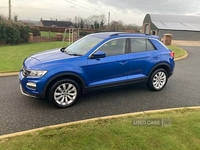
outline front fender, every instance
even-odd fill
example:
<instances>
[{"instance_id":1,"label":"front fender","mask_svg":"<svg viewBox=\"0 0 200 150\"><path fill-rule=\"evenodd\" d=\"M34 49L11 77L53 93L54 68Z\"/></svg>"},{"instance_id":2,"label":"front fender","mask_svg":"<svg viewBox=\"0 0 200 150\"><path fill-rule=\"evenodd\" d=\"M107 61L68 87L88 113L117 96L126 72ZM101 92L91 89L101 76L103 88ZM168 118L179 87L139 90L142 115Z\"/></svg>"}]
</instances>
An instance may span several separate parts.
<instances>
[{"instance_id":1,"label":"front fender","mask_svg":"<svg viewBox=\"0 0 200 150\"><path fill-rule=\"evenodd\" d=\"M47 74L45 74L45 78L48 79L46 83L44 89L46 94L48 88L51 83L57 79L61 78L62 77L68 76L73 77L76 79L77 79L81 82L81 86L84 87L87 83L87 79L86 75L84 71L85 70L80 67L75 66L71 64L69 64L65 66L63 65L60 67L59 67L49 70Z\"/></svg>"}]
</instances>

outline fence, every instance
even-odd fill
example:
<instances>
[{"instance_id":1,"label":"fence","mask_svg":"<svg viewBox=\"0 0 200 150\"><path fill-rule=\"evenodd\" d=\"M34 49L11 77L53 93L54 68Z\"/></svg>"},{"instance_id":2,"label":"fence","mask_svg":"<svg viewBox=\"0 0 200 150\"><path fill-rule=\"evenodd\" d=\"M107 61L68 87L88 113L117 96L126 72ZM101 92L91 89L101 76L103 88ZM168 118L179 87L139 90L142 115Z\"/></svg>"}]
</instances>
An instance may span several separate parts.
<instances>
[{"instance_id":1,"label":"fence","mask_svg":"<svg viewBox=\"0 0 200 150\"><path fill-rule=\"evenodd\" d=\"M46 42L55 41L59 41L63 40L63 35L60 33L64 33L66 29L66 33L70 31L69 30L69 29L64 28L56 27L49 27L37 26L33 26L39 28L41 32L42 31L53 32L58 32L55 35L55 37L49 37L37 36L33 36L33 35L31 32L29 38L29 42ZM91 33L93 33L97 31L95 30L81 29L79 32L80 36L81 37ZM73 29L73 41L75 41L79 38L76 37L80 37L77 34L78 30L74 28L75 29L71 28L70 29ZM69 41L69 37L68 37L64 39L66 40L64 41ZM71 34L72 32L72 30L70 30Z\"/></svg>"},{"instance_id":2,"label":"fence","mask_svg":"<svg viewBox=\"0 0 200 150\"><path fill-rule=\"evenodd\" d=\"M33 26L39 28L41 32L42 31L47 31L50 32L48 31L53 32L57 32L64 33L66 28L60 27L51 27L37 26ZM80 29L80 32L85 32L92 33L96 32L96 30L88 29ZM67 32L69 32L69 29L67 29ZM75 30L77 29L75 28L74 28Z\"/></svg>"}]
</instances>

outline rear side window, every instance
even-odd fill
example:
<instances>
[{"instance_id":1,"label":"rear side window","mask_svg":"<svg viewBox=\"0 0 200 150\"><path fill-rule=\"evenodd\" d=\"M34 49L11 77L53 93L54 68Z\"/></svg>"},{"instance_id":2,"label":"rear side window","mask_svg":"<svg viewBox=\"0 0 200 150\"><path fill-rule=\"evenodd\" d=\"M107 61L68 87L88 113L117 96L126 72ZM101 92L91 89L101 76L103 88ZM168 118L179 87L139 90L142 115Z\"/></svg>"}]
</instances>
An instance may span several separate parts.
<instances>
[{"instance_id":1,"label":"rear side window","mask_svg":"<svg viewBox=\"0 0 200 150\"><path fill-rule=\"evenodd\" d=\"M148 52L150 50L156 50L156 49L151 42L147 39L146 40L147 48Z\"/></svg>"},{"instance_id":2,"label":"rear side window","mask_svg":"<svg viewBox=\"0 0 200 150\"><path fill-rule=\"evenodd\" d=\"M139 52L152 50L156 50L156 49L153 45L148 39L138 38L131 38L131 52Z\"/></svg>"},{"instance_id":3,"label":"rear side window","mask_svg":"<svg viewBox=\"0 0 200 150\"><path fill-rule=\"evenodd\" d=\"M153 44L153 46L154 44L157 50L168 49L164 44L159 41L154 39L150 39L150 40Z\"/></svg>"}]
</instances>

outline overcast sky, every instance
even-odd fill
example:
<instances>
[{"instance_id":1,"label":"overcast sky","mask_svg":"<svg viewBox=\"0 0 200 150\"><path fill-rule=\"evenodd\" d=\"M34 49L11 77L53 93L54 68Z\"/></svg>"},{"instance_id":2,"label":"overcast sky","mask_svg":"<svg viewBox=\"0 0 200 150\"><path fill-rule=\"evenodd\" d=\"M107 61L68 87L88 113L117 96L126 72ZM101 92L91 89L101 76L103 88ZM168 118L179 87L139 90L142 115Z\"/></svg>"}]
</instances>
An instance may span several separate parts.
<instances>
[{"instance_id":1,"label":"overcast sky","mask_svg":"<svg viewBox=\"0 0 200 150\"><path fill-rule=\"evenodd\" d=\"M167 14L190 15L200 15L200 0L163 0L165 1L157 0L11 0L12 8L12 18L14 15L18 15L18 19L23 20L34 20L39 21L41 18L45 20L49 20L50 18L54 19L63 20L70 18L73 20L76 15L85 19L92 15L96 15L105 14L108 19L108 12L110 12L110 20L121 20L127 24L133 24L142 25L143 20L146 14L150 13L151 14ZM4 17L8 17L8 0L1 0L0 5L0 15L3 15Z\"/></svg>"}]
</instances>

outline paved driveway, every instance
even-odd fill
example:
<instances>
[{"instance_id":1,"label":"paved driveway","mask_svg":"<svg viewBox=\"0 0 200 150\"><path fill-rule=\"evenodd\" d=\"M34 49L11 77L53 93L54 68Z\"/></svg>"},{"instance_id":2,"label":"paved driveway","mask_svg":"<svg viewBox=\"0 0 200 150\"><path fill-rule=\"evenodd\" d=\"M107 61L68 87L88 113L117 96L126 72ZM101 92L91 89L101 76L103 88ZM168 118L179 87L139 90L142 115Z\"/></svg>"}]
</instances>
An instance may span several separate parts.
<instances>
[{"instance_id":1,"label":"paved driveway","mask_svg":"<svg viewBox=\"0 0 200 150\"><path fill-rule=\"evenodd\" d=\"M21 131L35 128L69 122L79 120L96 117L135 112L147 110L191 106L200 106L200 85L199 87L200 79L200 48L196 47L182 47L189 52L189 57L183 60L176 62L176 67L174 75L170 78L166 87L161 92L151 92L143 85L130 87L91 93L83 96L74 106L64 109L58 109L53 107L45 101L38 99L33 99L22 95L19 90L18 80L17 76L9 77L0 77L0 135Z\"/></svg>"}]
</instances>

